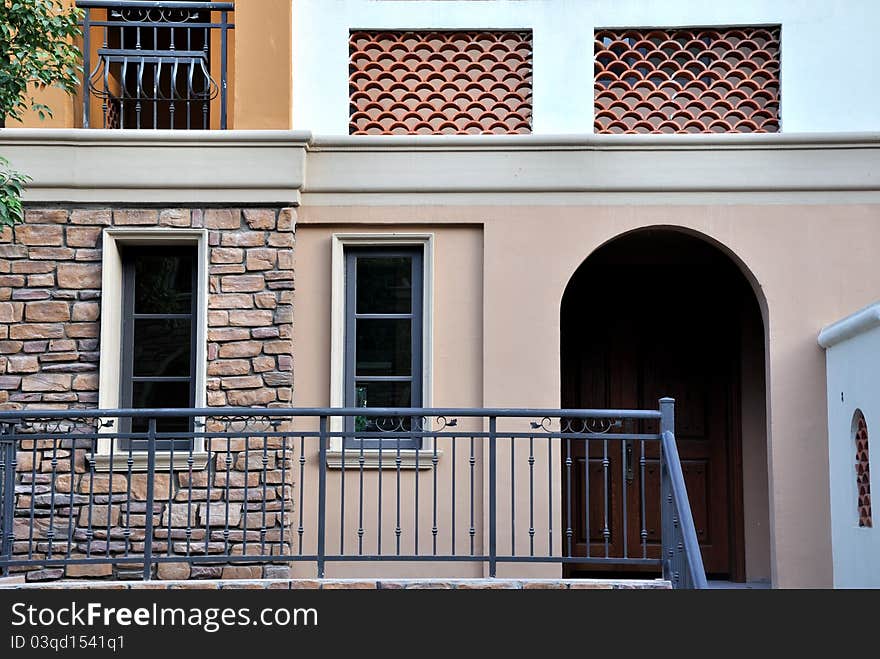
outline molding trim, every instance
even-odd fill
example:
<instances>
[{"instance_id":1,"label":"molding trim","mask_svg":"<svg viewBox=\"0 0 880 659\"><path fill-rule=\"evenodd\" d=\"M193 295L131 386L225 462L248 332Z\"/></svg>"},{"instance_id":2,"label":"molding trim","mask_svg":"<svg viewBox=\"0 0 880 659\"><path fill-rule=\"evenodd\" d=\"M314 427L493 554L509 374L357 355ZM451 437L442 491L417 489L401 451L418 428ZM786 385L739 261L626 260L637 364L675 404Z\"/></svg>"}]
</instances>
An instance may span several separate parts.
<instances>
[{"instance_id":1,"label":"molding trim","mask_svg":"<svg viewBox=\"0 0 880 659\"><path fill-rule=\"evenodd\" d=\"M170 453L157 451L155 455L155 473L166 471L186 471L190 469L189 459L193 459L192 471L202 470L208 465L209 453L202 451L195 451L191 453L187 451L175 452L172 462ZM105 453L90 454L86 457L90 463L95 465L95 472L125 472L129 470L128 461L129 455L127 451L122 453L115 453L112 457ZM148 453L143 451L136 451L131 453L132 463L131 472L148 472Z\"/></svg>"},{"instance_id":2,"label":"molding trim","mask_svg":"<svg viewBox=\"0 0 880 659\"><path fill-rule=\"evenodd\" d=\"M433 458L442 456L444 451L430 449L424 448L419 450L411 449L401 449L399 453L401 469L414 470L425 470L433 468ZM380 455L381 457L381 469L396 469L398 453L397 449L363 449L364 468L374 470L380 468ZM345 457L345 472L359 471L361 453L360 449L348 449L344 450L330 449L327 453L327 468L342 469L343 465L343 454ZM430 441L426 437L426 444Z\"/></svg>"},{"instance_id":3,"label":"molding trim","mask_svg":"<svg viewBox=\"0 0 880 659\"><path fill-rule=\"evenodd\" d=\"M827 349L837 344L860 335L880 326L880 302L873 304L822 329L818 337L818 342L821 347Z\"/></svg>"},{"instance_id":4,"label":"molding trim","mask_svg":"<svg viewBox=\"0 0 880 659\"><path fill-rule=\"evenodd\" d=\"M24 195L25 202L38 203L61 202L107 204L247 204L298 205L305 174L305 152L311 134L299 131L206 131L43 129L1 129L0 134L0 152L33 178Z\"/></svg>"}]
</instances>

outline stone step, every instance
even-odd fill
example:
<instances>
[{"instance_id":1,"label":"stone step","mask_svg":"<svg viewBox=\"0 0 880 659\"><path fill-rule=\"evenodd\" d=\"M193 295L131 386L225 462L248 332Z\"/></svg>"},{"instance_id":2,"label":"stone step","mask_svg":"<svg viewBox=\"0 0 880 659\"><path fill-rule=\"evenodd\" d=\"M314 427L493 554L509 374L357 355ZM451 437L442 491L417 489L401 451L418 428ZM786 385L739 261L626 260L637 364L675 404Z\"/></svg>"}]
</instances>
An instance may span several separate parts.
<instances>
[{"instance_id":1,"label":"stone step","mask_svg":"<svg viewBox=\"0 0 880 659\"><path fill-rule=\"evenodd\" d=\"M560 590L625 589L671 589L670 581L659 579L569 579L562 580L544 579L382 579L303 579L177 580L141 582L137 581L57 581L45 583L6 582L0 579L0 589L97 589L130 590L148 589L153 590L192 589L288 589L327 590L352 589L366 590L383 589L450 589L473 590L485 589Z\"/></svg>"}]
</instances>

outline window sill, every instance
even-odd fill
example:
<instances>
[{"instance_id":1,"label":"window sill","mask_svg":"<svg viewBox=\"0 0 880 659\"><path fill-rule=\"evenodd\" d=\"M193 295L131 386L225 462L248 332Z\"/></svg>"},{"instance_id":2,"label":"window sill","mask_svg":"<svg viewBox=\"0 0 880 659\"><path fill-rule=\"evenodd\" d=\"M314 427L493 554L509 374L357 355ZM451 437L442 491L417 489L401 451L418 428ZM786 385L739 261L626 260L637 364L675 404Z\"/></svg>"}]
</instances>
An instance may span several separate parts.
<instances>
[{"instance_id":1,"label":"window sill","mask_svg":"<svg viewBox=\"0 0 880 659\"><path fill-rule=\"evenodd\" d=\"M88 461L93 464L96 472L127 472L129 468L128 460L130 456L132 461L131 472L148 472L148 454L142 451L130 453L116 453L112 455L103 453L93 454L87 456ZM203 470L207 465L209 457L207 452L175 452L172 461L170 452L161 451L155 453L155 472L172 471L188 471L190 467L190 458L192 458L192 471Z\"/></svg>"},{"instance_id":2,"label":"window sill","mask_svg":"<svg viewBox=\"0 0 880 659\"><path fill-rule=\"evenodd\" d=\"M327 467L333 469L343 469L343 454L345 459L344 464L345 470L359 470L361 456L363 456L363 468L368 469L380 469L380 455L381 457L381 469L397 469L398 450L390 447L389 449L365 449L328 450L326 454ZM435 456L439 459L443 455L443 450L423 449L401 449L399 453L400 461L400 468L404 470L425 470L433 468L433 460Z\"/></svg>"}]
</instances>

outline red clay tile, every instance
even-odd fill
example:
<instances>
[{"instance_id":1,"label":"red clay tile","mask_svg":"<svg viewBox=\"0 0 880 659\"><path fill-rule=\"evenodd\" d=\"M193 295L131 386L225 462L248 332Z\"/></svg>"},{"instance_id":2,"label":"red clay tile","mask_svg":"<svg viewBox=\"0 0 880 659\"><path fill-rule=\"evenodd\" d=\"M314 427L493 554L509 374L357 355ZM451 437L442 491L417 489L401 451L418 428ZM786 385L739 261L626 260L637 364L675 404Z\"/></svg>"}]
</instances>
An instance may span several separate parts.
<instances>
[{"instance_id":1,"label":"red clay tile","mask_svg":"<svg viewBox=\"0 0 880 659\"><path fill-rule=\"evenodd\" d=\"M532 38L530 32L495 31L354 31L350 33L350 116L349 131L351 135L428 134L511 134L531 132L532 97Z\"/></svg>"},{"instance_id":2,"label":"red clay tile","mask_svg":"<svg viewBox=\"0 0 880 659\"><path fill-rule=\"evenodd\" d=\"M863 413L857 409L855 416L856 433L855 437L856 449L856 458L855 465L858 496L859 527L872 527L872 515L870 495L869 447L867 426Z\"/></svg>"},{"instance_id":3,"label":"red clay tile","mask_svg":"<svg viewBox=\"0 0 880 659\"><path fill-rule=\"evenodd\" d=\"M726 29L651 29L599 30L595 32L595 116L594 129L596 133L695 133L718 132L779 132L779 76L780 28L741 27Z\"/></svg>"}]
</instances>

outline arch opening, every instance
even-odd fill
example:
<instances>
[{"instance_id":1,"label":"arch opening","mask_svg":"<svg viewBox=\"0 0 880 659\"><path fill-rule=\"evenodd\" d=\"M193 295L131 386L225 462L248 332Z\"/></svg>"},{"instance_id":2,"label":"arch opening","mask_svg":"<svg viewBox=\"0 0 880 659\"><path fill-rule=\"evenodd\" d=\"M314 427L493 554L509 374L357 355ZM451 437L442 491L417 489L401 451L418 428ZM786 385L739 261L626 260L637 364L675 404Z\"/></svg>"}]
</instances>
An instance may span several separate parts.
<instances>
[{"instance_id":1,"label":"arch opening","mask_svg":"<svg viewBox=\"0 0 880 659\"><path fill-rule=\"evenodd\" d=\"M712 578L736 581L770 581L769 497L767 463L764 311L747 277L732 257L706 239L671 228L650 228L627 233L601 246L582 263L567 285L561 304L561 403L564 408L629 408L656 409L658 397L670 396L676 399L676 435L706 570ZM574 533L579 555L600 555L607 541L630 557L659 556L659 453L645 442L621 442L619 446L583 448L574 456L578 477L563 494L576 502ZM585 563L568 565L568 576L594 575L599 568ZM588 523L608 511L608 526ZM637 473L643 460L646 476ZM605 470L609 476L609 487L604 487Z\"/></svg>"}]
</instances>

